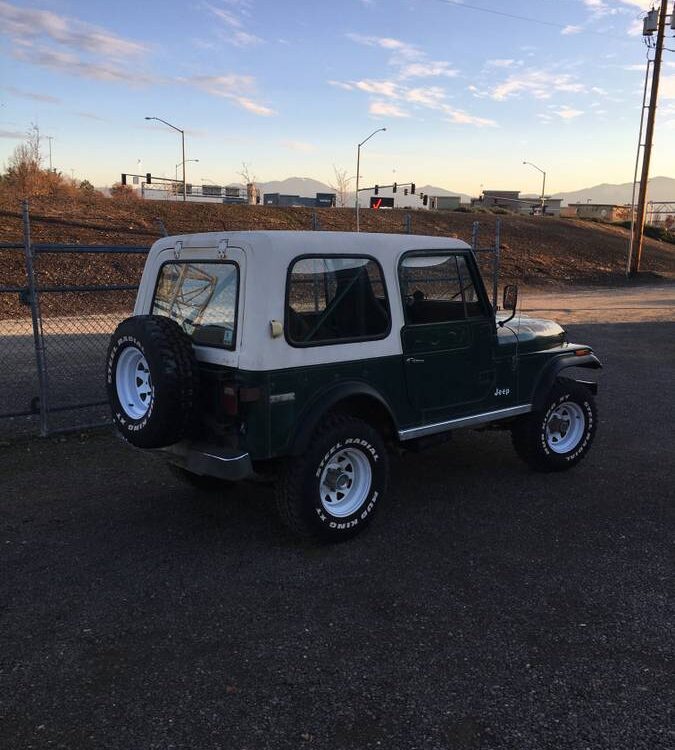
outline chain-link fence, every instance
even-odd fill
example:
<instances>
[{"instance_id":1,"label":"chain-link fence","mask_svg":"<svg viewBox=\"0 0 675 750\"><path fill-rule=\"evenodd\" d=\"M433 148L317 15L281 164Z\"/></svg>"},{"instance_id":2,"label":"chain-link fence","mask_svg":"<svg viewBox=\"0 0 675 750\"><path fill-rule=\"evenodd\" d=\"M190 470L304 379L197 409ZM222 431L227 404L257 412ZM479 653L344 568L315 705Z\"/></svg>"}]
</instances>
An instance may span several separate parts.
<instances>
[{"instance_id":1,"label":"chain-link fence","mask_svg":"<svg viewBox=\"0 0 675 750\"><path fill-rule=\"evenodd\" d=\"M0 436L38 431L44 436L65 430L81 429L107 423L109 418L104 379L105 359L109 337L119 322L132 313L137 288L149 246L50 244L32 242L28 205L23 205L23 243L0 243ZM363 210L361 231L414 233L412 214ZM493 247L486 248L475 222L472 243L491 295L496 293L499 265L499 221ZM331 214L312 212L309 230L330 229Z\"/></svg>"},{"instance_id":2,"label":"chain-link fence","mask_svg":"<svg viewBox=\"0 0 675 750\"><path fill-rule=\"evenodd\" d=\"M42 435L107 423L109 419L104 383L105 354L109 337L119 321L131 313L140 274L149 248L145 246L117 246L31 243L29 210L24 204L23 217L24 243L0 244L0 267L3 271L0 293L0 432L17 434L38 430Z\"/></svg>"}]
</instances>

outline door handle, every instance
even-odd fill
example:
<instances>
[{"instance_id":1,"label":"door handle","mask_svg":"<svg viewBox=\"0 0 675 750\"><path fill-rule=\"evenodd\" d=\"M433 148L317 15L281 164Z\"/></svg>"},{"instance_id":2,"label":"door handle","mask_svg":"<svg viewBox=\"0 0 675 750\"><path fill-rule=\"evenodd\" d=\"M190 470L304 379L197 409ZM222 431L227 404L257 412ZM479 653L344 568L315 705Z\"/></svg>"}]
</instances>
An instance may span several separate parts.
<instances>
[{"instance_id":1,"label":"door handle","mask_svg":"<svg viewBox=\"0 0 675 750\"><path fill-rule=\"evenodd\" d=\"M424 363L425 361L424 359L412 357L407 357L405 361L405 362L409 364L413 364Z\"/></svg>"}]
</instances>

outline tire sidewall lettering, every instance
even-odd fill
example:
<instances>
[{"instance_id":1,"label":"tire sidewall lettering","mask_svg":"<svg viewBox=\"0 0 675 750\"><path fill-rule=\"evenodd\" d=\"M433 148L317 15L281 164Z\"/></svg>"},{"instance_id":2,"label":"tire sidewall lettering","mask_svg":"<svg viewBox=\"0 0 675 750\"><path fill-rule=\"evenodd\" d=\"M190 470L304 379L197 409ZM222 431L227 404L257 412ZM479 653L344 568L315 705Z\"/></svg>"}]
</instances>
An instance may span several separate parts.
<instances>
[{"instance_id":1,"label":"tire sidewall lettering","mask_svg":"<svg viewBox=\"0 0 675 750\"><path fill-rule=\"evenodd\" d=\"M593 436L594 430L594 414L590 403L587 399L582 400L575 398L573 394L565 392L554 400L545 412L540 424L539 437L539 446L545 456L555 460L563 460L567 462L574 462L586 451ZM567 453L557 453L551 449L546 438L546 426L551 414L558 406L567 401L574 403L581 407L584 411L585 423L582 438L572 451Z\"/></svg>"},{"instance_id":2,"label":"tire sidewall lettering","mask_svg":"<svg viewBox=\"0 0 675 750\"><path fill-rule=\"evenodd\" d=\"M313 484L314 510L316 519L326 528L333 532L348 531L365 522L375 509L380 495L380 490L376 487L379 467L381 462L378 450L365 438L353 436L338 440L326 451L313 474ZM319 489L319 482L324 469L336 452L347 446L359 450L368 460L371 466L372 474L371 486L362 504L349 516L339 518L330 514L324 507L321 501Z\"/></svg>"}]
</instances>

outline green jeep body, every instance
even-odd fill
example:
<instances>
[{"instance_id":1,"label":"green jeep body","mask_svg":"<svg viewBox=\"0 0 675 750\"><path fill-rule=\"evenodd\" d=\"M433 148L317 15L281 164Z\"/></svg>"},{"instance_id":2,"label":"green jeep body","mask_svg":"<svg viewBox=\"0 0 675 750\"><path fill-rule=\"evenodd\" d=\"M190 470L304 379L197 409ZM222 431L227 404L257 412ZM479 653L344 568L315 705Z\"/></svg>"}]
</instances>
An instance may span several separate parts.
<instances>
[{"instance_id":1,"label":"green jeep body","mask_svg":"<svg viewBox=\"0 0 675 750\"><path fill-rule=\"evenodd\" d=\"M192 406L198 413L189 432L165 448L174 462L193 474L240 480L272 462L301 455L311 447L316 430L329 413L344 412L370 423L390 444L412 445L459 428L500 424L508 427L523 416L542 408L561 371L573 367L597 368L601 365L588 346L570 343L563 328L551 321L520 316L501 326L507 315L494 312L470 246L457 239L408 235L324 232L231 232L169 237L156 241L148 256L134 312L134 316L161 315L172 319L190 336L199 371L199 401Z\"/></svg>"}]
</instances>

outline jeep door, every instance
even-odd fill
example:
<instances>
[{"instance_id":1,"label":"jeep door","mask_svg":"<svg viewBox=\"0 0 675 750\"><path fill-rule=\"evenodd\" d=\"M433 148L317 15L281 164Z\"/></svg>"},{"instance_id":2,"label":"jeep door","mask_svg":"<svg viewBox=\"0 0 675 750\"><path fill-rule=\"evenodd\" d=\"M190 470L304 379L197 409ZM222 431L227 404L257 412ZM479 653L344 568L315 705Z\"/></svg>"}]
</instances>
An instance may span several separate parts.
<instances>
[{"instance_id":1,"label":"jeep door","mask_svg":"<svg viewBox=\"0 0 675 750\"><path fill-rule=\"evenodd\" d=\"M421 421L426 423L474 414L508 405L512 400L511 390L495 407L494 402L497 380L494 358L496 342L494 316L486 298L469 251L416 251L403 255L399 265L399 277L405 324L401 332L404 367L408 395Z\"/></svg>"}]
</instances>

